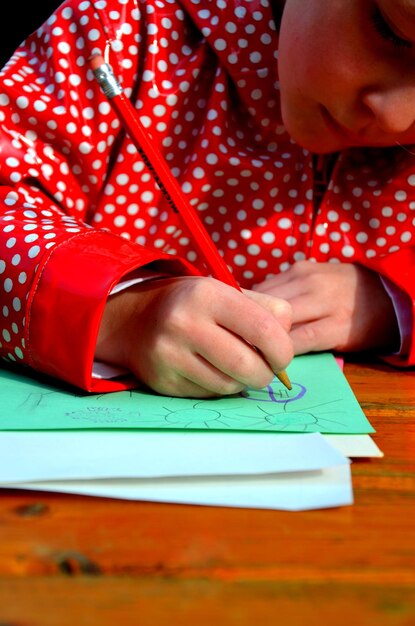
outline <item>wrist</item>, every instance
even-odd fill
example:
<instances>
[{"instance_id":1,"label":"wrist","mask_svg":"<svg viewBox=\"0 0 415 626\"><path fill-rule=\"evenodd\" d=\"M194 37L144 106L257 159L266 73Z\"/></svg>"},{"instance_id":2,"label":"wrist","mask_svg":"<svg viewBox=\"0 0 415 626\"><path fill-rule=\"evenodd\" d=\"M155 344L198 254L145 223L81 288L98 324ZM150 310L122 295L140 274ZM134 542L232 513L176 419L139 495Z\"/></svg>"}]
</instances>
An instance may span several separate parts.
<instances>
[{"instance_id":1,"label":"wrist","mask_svg":"<svg viewBox=\"0 0 415 626\"><path fill-rule=\"evenodd\" d=\"M160 296L160 292L166 288L166 284L176 281L178 277L162 277L158 276L153 280L146 280L114 294L109 296L105 307L98 334L95 355L96 360L132 371L131 364L136 361L138 347L140 343L140 337L144 333L149 319L155 316L152 312L152 305Z\"/></svg>"},{"instance_id":2,"label":"wrist","mask_svg":"<svg viewBox=\"0 0 415 626\"><path fill-rule=\"evenodd\" d=\"M140 284L109 296L105 307L98 334L95 355L96 360L124 368L128 366L129 360L130 344L140 330L140 320L146 305L149 289Z\"/></svg>"}]
</instances>

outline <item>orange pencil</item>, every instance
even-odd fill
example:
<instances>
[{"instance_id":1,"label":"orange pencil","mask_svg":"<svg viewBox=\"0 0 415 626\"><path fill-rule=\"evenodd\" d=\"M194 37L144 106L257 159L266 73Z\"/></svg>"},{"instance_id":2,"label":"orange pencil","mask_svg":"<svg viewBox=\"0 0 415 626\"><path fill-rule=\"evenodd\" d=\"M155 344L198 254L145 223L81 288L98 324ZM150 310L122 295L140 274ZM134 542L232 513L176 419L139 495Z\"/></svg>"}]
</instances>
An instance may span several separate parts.
<instances>
[{"instance_id":1,"label":"orange pencil","mask_svg":"<svg viewBox=\"0 0 415 626\"><path fill-rule=\"evenodd\" d=\"M180 214L192 235L193 239L211 272L215 278L241 291L239 285L220 254L200 219L196 211L189 202L162 155L151 141L145 129L142 125L131 102L125 95L109 64L105 63L103 56L97 55L90 59L91 68L104 93L113 107L128 134L173 210ZM283 370L275 374L278 378L288 389L292 388L287 373Z\"/></svg>"}]
</instances>

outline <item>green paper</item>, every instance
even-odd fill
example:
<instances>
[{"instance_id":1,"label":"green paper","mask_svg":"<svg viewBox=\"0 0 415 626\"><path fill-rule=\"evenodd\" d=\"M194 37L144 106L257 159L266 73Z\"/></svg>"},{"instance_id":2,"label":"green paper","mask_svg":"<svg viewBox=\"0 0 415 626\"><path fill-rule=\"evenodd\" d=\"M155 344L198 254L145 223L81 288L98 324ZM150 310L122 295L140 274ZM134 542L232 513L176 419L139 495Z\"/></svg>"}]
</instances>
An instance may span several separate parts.
<instances>
[{"instance_id":1,"label":"green paper","mask_svg":"<svg viewBox=\"0 0 415 626\"><path fill-rule=\"evenodd\" d=\"M66 389L6 370L0 371L0 430L120 429L183 430L220 430L239 431L358 434L374 432L355 397L344 375L331 354L323 353L296 357L287 369L293 388L290 392L276 379L268 387L258 391L250 389L240 394L227 397L203 400L168 397L137 390L93 395Z\"/></svg>"}]
</instances>

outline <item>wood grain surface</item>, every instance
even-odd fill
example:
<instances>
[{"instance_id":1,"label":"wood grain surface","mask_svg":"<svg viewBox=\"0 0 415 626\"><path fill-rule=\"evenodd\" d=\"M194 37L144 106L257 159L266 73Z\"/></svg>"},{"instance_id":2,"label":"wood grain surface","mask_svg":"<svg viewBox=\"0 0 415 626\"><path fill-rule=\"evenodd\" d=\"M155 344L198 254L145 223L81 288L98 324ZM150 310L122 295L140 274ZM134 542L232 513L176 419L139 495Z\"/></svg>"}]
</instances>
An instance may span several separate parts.
<instances>
[{"instance_id":1,"label":"wood grain surface","mask_svg":"<svg viewBox=\"0 0 415 626\"><path fill-rule=\"evenodd\" d=\"M352 467L355 504L342 508L302 512L268 511L146 503L68 495L0 490L0 626L127 626L131 625L264 626L282 624L289 626L339 625L364 626L415 626L415 371L398 371L380 363L357 361L345 364L346 375L365 412L377 432L373 437L385 454L385 458L354 461Z\"/></svg>"}]
</instances>

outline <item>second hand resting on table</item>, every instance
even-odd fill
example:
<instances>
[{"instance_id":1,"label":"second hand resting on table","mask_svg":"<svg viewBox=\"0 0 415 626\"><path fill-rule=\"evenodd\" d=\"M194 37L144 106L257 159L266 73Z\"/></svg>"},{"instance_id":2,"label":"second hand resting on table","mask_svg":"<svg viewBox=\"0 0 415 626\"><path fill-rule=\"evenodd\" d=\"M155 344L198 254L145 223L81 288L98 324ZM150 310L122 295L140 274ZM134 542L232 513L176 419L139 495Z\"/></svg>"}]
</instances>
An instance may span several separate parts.
<instances>
[{"instance_id":1,"label":"second hand resting on table","mask_svg":"<svg viewBox=\"0 0 415 626\"><path fill-rule=\"evenodd\" d=\"M105 310L97 343L96 358L127 368L142 382L158 393L177 396L206 397L236 393L247 387L260 388L270 383L275 372L285 368L295 354L332 349L346 351L390 348L397 344L399 335L393 306L377 274L353 264L312 263L303 261L296 264L285 272L242 293L212 278L196 277L172 277L147 281L110 297Z\"/></svg>"},{"instance_id":2,"label":"second hand resting on table","mask_svg":"<svg viewBox=\"0 0 415 626\"><path fill-rule=\"evenodd\" d=\"M373 350L385 353L397 350L399 346L399 329L392 301L386 291L378 274L356 264L336 263L316 263L308 261L300 261L284 272L255 286L255 290L287 300L292 308L292 324L290 335L293 341L295 355L315 351L336 350L342 352Z\"/></svg>"}]
</instances>

